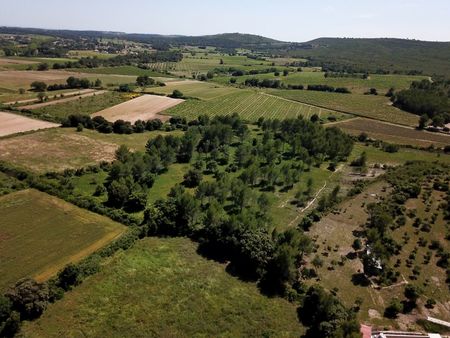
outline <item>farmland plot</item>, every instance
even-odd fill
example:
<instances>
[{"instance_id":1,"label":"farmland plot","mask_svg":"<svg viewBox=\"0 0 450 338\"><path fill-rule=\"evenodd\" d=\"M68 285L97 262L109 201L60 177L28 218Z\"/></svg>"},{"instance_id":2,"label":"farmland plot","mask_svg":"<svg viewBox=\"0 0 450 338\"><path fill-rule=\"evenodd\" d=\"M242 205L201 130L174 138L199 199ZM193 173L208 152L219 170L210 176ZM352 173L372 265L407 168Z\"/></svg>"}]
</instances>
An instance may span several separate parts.
<instances>
[{"instance_id":1,"label":"farmland plot","mask_svg":"<svg viewBox=\"0 0 450 338\"><path fill-rule=\"evenodd\" d=\"M357 118L346 121L339 122L333 125L338 127L347 132L353 135L358 135L363 132L367 134L368 136L376 139L403 145L410 145L427 147L433 144L436 146L441 146L450 145L450 136L448 135L417 130L409 127L403 126L360 118Z\"/></svg>"},{"instance_id":2,"label":"farmland plot","mask_svg":"<svg viewBox=\"0 0 450 338\"><path fill-rule=\"evenodd\" d=\"M124 120L133 123L138 120L148 120L155 119L168 120L167 116L158 115L159 113L167 109L175 106L183 102L184 100L154 95L143 95L134 99L97 112L92 116L102 116L109 121L114 122L117 120Z\"/></svg>"},{"instance_id":3,"label":"farmland plot","mask_svg":"<svg viewBox=\"0 0 450 338\"><path fill-rule=\"evenodd\" d=\"M0 112L0 137L17 133L25 132L35 130L51 128L58 127L59 124L52 123L29 118L22 116L10 113Z\"/></svg>"},{"instance_id":4,"label":"farmland plot","mask_svg":"<svg viewBox=\"0 0 450 338\"><path fill-rule=\"evenodd\" d=\"M277 119L294 118L300 116L308 118L315 114L325 120L330 116L343 119L345 115L326 109L316 107L277 97L260 92L240 90L240 91L207 101L198 101L190 100L174 108L170 109L165 112L170 115L182 116L193 119L204 113L209 116L226 115L236 113L240 114L245 120L251 121L255 121L260 117Z\"/></svg>"},{"instance_id":5,"label":"farmland plot","mask_svg":"<svg viewBox=\"0 0 450 338\"><path fill-rule=\"evenodd\" d=\"M74 206L62 200L32 189L28 189L8 194L0 198L0 291L14 283L19 279L25 277L33 277L40 281L46 280L55 274L68 263L78 261L117 238L125 231L125 227L107 218Z\"/></svg>"}]
</instances>

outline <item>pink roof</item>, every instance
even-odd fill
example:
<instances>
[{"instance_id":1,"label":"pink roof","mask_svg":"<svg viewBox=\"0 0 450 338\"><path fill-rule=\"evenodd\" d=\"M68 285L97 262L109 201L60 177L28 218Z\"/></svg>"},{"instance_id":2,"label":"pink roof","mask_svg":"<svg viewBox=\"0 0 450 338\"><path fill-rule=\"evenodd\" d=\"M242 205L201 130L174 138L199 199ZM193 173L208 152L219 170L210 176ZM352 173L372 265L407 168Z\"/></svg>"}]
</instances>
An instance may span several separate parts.
<instances>
[{"instance_id":1,"label":"pink roof","mask_svg":"<svg viewBox=\"0 0 450 338\"><path fill-rule=\"evenodd\" d=\"M371 338L372 331L372 327L365 325L361 324L360 327L360 331L362 335L363 338Z\"/></svg>"}]
</instances>

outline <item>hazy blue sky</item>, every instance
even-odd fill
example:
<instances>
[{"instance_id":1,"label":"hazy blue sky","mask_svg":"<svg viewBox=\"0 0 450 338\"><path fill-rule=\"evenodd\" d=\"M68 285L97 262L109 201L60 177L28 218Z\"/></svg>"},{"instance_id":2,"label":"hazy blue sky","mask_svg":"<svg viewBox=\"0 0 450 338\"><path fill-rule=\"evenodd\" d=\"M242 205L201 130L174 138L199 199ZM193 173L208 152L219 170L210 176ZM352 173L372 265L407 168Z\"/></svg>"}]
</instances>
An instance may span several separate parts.
<instances>
[{"instance_id":1,"label":"hazy blue sky","mask_svg":"<svg viewBox=\"0 0 450 338\"><path fill-rule=\"evenodd\" d=\"M257 34L288 41L304 41L319 37L393 37L431 40L450 41L450 0L325 0L223 0L219 1L211 0L127 0L77 0L73 1L47 0L0 0L0 25L29 27L103 30L146 33L198 35L232 32L240 32Z\"/></svg>"}]
</instances>

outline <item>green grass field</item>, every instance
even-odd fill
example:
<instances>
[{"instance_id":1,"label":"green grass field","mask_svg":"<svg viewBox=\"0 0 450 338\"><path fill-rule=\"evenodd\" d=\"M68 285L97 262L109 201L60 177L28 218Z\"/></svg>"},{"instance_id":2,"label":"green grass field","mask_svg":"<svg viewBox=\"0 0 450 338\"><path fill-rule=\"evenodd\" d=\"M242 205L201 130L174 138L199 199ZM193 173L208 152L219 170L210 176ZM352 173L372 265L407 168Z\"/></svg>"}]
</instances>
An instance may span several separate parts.
<instances>
[{"instance_id":1,"label":"green grass field","mask_svg":"<svg viewBox=\"0 0 450 338\"><path fill-rule=\"evenodd\" d=\"M250 121L256 121L259 117L284 119L287 118L294 118L298 116L302 116L308 118L315 114L319 115L322 120L326 121L328 117L333 116L339 120L345 118L346 115L326 109L319 108L273 96L260 92L248 90L242 90L242 91L223 96L219 98L206 101L189 100L164 112L169 115L182 116L192 120L202 114L205 114L210 116L227 115L235 113L239 113L243 119Z\"/></svg>"},{"instance_id":2,"label":"green grass field","mask_svg":"<svg viewBox=\"0 0 450 338\"><path fill-rule=\"evenodd\" d=\"M59 301L51 305L39 320L25 323L21 333L26 337L74 337L82 335L92 337L241 337L246 336L297 337L304 331L298 322L295 306L282 299L262 296L254 283L243 282L225 272L225 266L199 256L196 252L196 244L184 238L166 239L146 238L126 252L120 252L105 266L101 272L91 277Z\"/></svg>"},{"instance_id":3,"label":"green grass field","mask_svg":"<svg viewBox=\"0 0 450 338\"><path fill-rule=\"evenodd\" d=\"M395 75L385 75L371 74L368 79L341 77L325 77L325 73L320 71L313 72L311 71L305 71L301 72L292 72L287 76L275 76L274 73L240 76L242 77L236 77L238 84L244 83L246 79L250 78L267 79L278 79L285 84L298 85L314 85L323 84L335 87L347 87L352 93L363 94L371 88L376 88L381 96L383 95L392 87L398 90L408 88L413 81L419 81L429 77L421 76ZM215 77L213 81L223 84L229 83L230 77L226 76L227 77Z\"/></svg>"},{"instance_id":4,"label":"green grass field","mask_svg":"<svg viewBox=\"0 0 450 338\"><path fill-rule=\"evenodd\" d=\"M0 269L2 273L0 277L0 289L2 290L24 277L33 277L41 281L45 280L54 275L60 269L70 262L79 260L117 238L125 231L125 227L102 216L81 209L59 199L35 190L23 190L0 197Z\"/></svg>"},{"instance_id":5,"label":"green grass field","mask_svg":"<svg viewBox=\"0 0 450 338\"><path fill-rule=\"evenodd\" d=\"M216 83L195 81L187 80L189 81L179 81L169 82L163 87L155 87L147 88L146 91L149 92L165 94L167 95L172 93L174 90L178 90L182 92L184 96L198 98L202 100L209 100L217 98L224 96L228 94L235 93L239 91L239 89L227 86L223 86L215 84Z\"/></svg>"},{"instance_id":6,"label":"green grass field","mask_svg":"<svg viewBox=\"0 0 450 338\"><path fill-rule=\"evenodd\" d=\"M396 108L391 105L389 99L383 96L379 96L355 94L345 94L303 90L269 90L268 92L274 95L300 102L340 111L373 119L411 126L417 126L419 118L417 115L411 114Z\"/></svg>"},{"instance_id":7,"label":"green grass field","mask_svg":"<svg viewBox=\"0 0 450 338\"><path fill-rule=\"evenodd\" d=\"M123 94L115 92L109 92L104 94L82 98L73 101L60 103L54 103L56 104L32 110L36 116L49 117L53 117L59 119L65 118L72 114L85 114L89 115L104 109L126 101L130 98Z\"/></svg>"}]
</instances>

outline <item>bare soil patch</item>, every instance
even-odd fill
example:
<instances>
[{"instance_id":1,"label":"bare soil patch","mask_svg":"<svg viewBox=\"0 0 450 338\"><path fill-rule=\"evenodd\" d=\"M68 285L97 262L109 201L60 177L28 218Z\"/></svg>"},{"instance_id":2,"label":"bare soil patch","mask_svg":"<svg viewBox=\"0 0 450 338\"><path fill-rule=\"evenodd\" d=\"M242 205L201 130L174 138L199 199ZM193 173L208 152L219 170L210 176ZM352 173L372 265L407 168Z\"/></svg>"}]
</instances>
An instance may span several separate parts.
<instances>
[{"instance_id":1,"label":"bare soil patch","mask_svg":"<svg viewBox=\"0 0 450 338\"><path fill-rule=\"evenodd\" d=\"M0 112L0 137L13 134L35 130L51 128L57 127L60 125L54 123L33 119L18 115L4 112Z\"/></svg>"},{"instance_id":2,"label":"bare soil patch","mask_svg":"<svg viewBox=\"0 0 450 338\"><path fill-rule=\"evenodd\" d=\"M106 109L99 111L91 116L102 116L109 121L114 122L120 119L133 123L138 120L144 120L159 119L163 121L169 120L170 116L160 115L160 112L184 102L184 100L155 95L142 95L142 96Z\"/></svg>"},{"instance_id":3,"label":"bare soil patch","mask_svg":"<svg viewBox=\"0 0 450 338\"><path fill-rule=\"evenodd\" d=\"M76 100L82 98L89 97L97 95L99 95L109 92L106 90L102 90L94 91L90 90L90 92L65 98L40 103L23 106L20 107L20 109L27 109L29 110L36 109L48 106Z\"/></svg>"}]
</instances>

